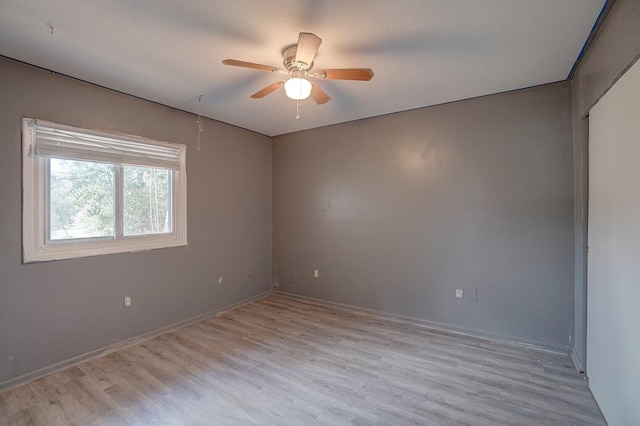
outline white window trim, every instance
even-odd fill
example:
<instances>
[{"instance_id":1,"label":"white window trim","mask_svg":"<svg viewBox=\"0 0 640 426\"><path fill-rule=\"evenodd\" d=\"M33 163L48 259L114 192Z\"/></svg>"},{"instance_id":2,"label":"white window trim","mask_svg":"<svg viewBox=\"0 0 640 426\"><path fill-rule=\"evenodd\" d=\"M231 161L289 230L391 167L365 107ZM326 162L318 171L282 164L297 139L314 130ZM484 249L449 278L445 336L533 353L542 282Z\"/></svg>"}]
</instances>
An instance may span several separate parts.
<instances>
[{"instance_id":1,"label":"white window trim","mask_svg":"<svg viewBox=\"0 0 640 426\"><path fill-rule=\"evenodd\" d=\"M186 162L186 146L157 141L130 135L118 135L75 128L41 120L23 118L22 134L23 198L23 263L58 260L109 254L142 251L187 245L187 185ZM161 146L169 146L180 149L180 170L173 172L173 198L174 229L172 233L101 239L47 243L45 233L45 158L34 156L34 124L42 125L128 141Z\"/></svg>"}]
</instances>

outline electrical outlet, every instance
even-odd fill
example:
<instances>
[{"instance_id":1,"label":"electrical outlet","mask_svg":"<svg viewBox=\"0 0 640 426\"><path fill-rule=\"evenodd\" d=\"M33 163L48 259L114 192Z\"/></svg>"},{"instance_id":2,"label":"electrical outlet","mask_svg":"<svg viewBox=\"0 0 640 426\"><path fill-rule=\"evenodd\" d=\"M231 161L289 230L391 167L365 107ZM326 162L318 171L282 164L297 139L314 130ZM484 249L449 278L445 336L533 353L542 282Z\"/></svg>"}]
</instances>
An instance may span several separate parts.
<instances>
[{"instance_id":1,"label":"electrical outlet","mask_svg":"<svg viewBox=\"0 0 640 426\"><path fill-rule=\"evenodd\" d=\"M317 269L315 269L313 274L314 278L319 278L319 270Z\"/></svg>"},{"instance_id":2,"label":"electrical outlet","mask_svg":"<svg viewBox=\"0 0 640 426\"><path fill-rule=\"evenodd\" d=\"M463 289L458 288L455 292L455 297L458 299L463 299Z\"/></svg>"},{"instance_id":3,"label":"electrical outlet","mask_svg":"<svg viewBox=\"0 0 640 426\"><path fill-rule=\"evenodd\" d=\"M125 308L128 308L132 306L132 300L131 296L124 296L123 303Z\"/></svg>"}]
</instances>

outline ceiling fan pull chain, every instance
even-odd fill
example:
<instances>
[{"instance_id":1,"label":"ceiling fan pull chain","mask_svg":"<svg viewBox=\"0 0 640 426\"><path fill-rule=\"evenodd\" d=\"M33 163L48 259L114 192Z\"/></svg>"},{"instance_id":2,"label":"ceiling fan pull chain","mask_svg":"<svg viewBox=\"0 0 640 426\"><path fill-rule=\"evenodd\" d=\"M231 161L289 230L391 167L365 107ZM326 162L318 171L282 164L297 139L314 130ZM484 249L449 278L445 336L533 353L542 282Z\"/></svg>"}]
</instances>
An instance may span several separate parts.
<instances>
[{"instance_id":1,"label":"ceiling fan pull chain","mask_svg":"<svg viewBox=\"0 0 640 426\"><path fill-rule=\"evenodd\" d=\"M295 120L300 119L299 108L300 110L300 100L297 100L296 103L296 115Z\"/></svg>"}]
</instances>

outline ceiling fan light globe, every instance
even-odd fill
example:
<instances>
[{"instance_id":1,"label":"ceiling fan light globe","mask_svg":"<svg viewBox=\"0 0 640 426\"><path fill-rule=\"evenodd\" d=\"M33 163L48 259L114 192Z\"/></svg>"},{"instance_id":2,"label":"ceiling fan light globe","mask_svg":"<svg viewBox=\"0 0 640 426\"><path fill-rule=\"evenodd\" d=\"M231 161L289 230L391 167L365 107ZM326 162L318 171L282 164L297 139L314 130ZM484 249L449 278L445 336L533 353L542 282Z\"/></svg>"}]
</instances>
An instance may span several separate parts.
<instances>
[{"instance_id":1,"label":"ceiling fan light globe","mask_svg":"<svg viewBox=\"0 0 640 426\"><path fill-rule=\"evenodd\" d=\"M297 77L292 77L284 83L285 92L288 97L294 100L303 100L309 97L311 92L312 86L311 82L306 79Z\"/></svg>"}]
</instances>

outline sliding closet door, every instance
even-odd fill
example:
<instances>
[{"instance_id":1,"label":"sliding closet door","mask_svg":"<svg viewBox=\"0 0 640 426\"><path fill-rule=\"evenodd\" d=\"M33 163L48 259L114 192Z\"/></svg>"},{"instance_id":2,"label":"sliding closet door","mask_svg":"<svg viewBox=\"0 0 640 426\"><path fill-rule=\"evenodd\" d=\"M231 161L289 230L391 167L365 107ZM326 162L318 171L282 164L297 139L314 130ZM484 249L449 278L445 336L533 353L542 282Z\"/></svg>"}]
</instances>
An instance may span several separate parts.
<instances>
[{"instance_id":1,"label":"sliding closet door","mask_svg":"<svg viewBox=\"0 0 640 426\"><path fill-rule=\"evenodd\" d=\"M592 109L589 116L589 200L587 338L587 372L591 389L610 426L640 424L640 62L636 62Z\"/></svg>"}]
</instances>

